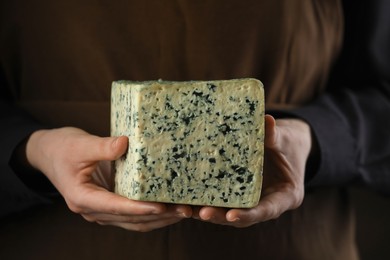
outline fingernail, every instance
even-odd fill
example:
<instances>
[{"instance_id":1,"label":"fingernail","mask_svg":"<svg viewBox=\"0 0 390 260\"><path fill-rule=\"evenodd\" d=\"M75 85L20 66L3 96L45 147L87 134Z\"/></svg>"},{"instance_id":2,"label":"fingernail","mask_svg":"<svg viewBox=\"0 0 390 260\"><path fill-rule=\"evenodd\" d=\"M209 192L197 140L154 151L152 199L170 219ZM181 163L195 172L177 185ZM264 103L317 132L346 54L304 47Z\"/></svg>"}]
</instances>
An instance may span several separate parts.
<instances>
[{"instance_id":1,"label":"fingernail","mask_svg":"<svg viewBox=\"0 0 390 260\"><path fill-rule=\"evenodd\" d=\"M178 212L177 211L176 216L181 218L185 218L185 213L181 212Z\"/></svg>"},{"instance_id":2,"label":"fingernail","mask_svg":"<svg viewBox=\"0 0 390 260\"><path fill-rule=\"evenodd\" d=\"M183 211L177 210L176 213L177 216L180 217L185 218L189 218L190 217L187 213Z\"/></svg>"},{"instance_id":3,"label":"fingernail","mask_svg":"<svg viewBox=\"0 0 390 260\"><path fill-rule=\"evenodd\" d=\"M187 214L183 212L178 214L179 217L187 218L190 216L187 216Z\"/></svg>"},{"instance_id":4,"label":"fingernail","mask_svg":"<svg viewBox=\"0 0 390 260\"><path fill-rule=\"evenodd\" d=\"M176 208L175 210L176 216L181 217L185 216L184 215L184 213L181 209L180 211L180 208Z\"/></svg>"}]
</instances>

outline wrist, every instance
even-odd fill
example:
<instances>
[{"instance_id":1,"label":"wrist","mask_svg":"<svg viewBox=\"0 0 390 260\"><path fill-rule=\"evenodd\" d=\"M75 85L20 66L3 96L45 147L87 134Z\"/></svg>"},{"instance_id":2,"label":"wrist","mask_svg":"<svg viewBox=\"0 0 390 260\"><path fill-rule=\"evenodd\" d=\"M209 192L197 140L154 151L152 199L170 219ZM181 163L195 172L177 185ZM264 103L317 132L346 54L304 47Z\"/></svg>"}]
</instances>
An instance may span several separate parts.
<instances>
[{"instance_id":1,"label":"wrist","mask_svg":"<svg viewBox=\"0 0 390 260\"><path fill-rule=\"evenodd\" d=\"M306 156L308 156L311 150L312 146L312 138L311 129L308 123L303 120L294 118L277 119L276 122L277 127L280 127L284 133L284 137L286 138L286 142L294 142L294 146L299 146Z\"/></svg>"},{"instance_id":2,"label":"wrist","mask_svg":"<svg viewBox=\"0 0 390 260\"><path fill-rule=\"evenodd\" d=\"M305 174L304 179L305 183L309 182L313 177L317 171L320 159L318 143L315 137L309 124L305 121L301 119L297 118L285 118L281 119L277 119L276 122L280 125L287 126L287 129L290 129L291 138L297 140L299 145L303 148L303 153L305 156L305 162L304 169Z\"/></svg>"},{"instance_id":3,"label":"wrist","mask_svg":"<svg viewBox=\"0 0 390 260\"><path fill-rule=\"evenodd\" d=\"M35 132L29 136L22 141L18 145L14 150L10 159L9 164L15 174L26 186L35 191L39 193L46 194L51 194L56 191L54 187L42 172L39 171L37 167L33 166L29 160L27 154L27 147L29 143Z\"/></svg>"},{"instance_id":4,"label":"wrist","mask_svg":"<svg viewBox=\"0 0 390 260\"><path fill-rule=\"evenodd\" d=\"M25 151L26 155L27 162L30 166L36 170L41 170L40 164L42 164L40 162L45 155L42 151L42 138L43 140L45 133L50 130L38 130L31 134L29 138L27 139Z\"/></svg>"},{"instance_id":5,"label":"wrist","mask_svg":"<svg viewBox=\"0 0 390 260\"><path fill-rule=\"evenodd\" d=\"M277 119L276 122L277 127L279 127L281 135L283 145L282 150L289 154L296 163L297 168L295 169L302 173L301 178L302 183L306 182L307 176L307 165L310 160L313 146L312 145L312 133L310 125L303 120L294 118L289 119L286 118L282 119Z\"/></svg>"}]
</instances>

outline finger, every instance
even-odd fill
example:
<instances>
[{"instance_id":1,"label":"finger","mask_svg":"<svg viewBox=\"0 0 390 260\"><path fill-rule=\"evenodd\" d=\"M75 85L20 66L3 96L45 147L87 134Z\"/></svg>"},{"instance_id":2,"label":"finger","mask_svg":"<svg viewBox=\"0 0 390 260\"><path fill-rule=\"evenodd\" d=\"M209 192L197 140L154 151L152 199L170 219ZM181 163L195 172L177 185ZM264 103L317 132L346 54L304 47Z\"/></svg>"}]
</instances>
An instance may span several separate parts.
<instances>
[{"instance_id":1,"label":"finger","mask_svg":"<svg viewBox=\"0 0 390 260\"><path fill-rule=\"evenodd\" d=\"M192 207L188 205L182 205L172 204L168 204L167 207L169 212L173 212L176 216L185 218L189 218L192 217L193 213Z\"/></svg>"},{"instance_id":2,"label":"finger","mask_svg":"<svg viewBox=\"0 0 390 260\"><path fill-rule=\"evenodd\" d=\"M217 224L223 224L227 222L225 217L227 210L226 208L210 207L204 207L200 209L198 215L200 219L200 220L209 222Z\"/></svg>"},{"instance_id":3,"label":"finger","mask_svg":"<svg viewBox=\"0 0 390 260\"><path fill-rule=\"evenodd\" d=\"M282 213L287 211L291 209L292 201L291 196L286 196L286 193L282 192L275 192L261 199L259 204L254 208L249 209L245 210L239 209L233 209L226 213L226 219L230 222L234 222L236 226L249 226L255 223L263 222L269 220L278 218Z\"/></svg>"},{"instance_id":4,"label":"finger","mask_svg":"<svg viewBox=\"0 0 390 260\"><path fill-rule=\"evenodd\" d=\"M86 220L90 222L105 223L112 223L116 222L131 223L136 224L152 222L164 219L179 218L183 219L184 218L189 218L178 212L168 212L166 213L149 215L151 214L145 215L117 215L101 213L94 213L82 214L82 215Z\"/></svg>"},{"instance_id":5,"label":"finger","mask_svg":"<svg viewBox=\"0 0 390 260\"><path fill-rule=\"evenodd\" d=\"M128 145L128 138L124 136L116 137L108 137L88 136L83 142L83 144L78 147L80 152L78 153L83 155L86 161L98 161L105 160L109 161L116 160L126 152Z\"/></svg>"},{"instance_id":6,"label":"finger","mask_svg":"<svg viewBox=\"0 0 390 260\"><path fill-rule=\"evenodd\" d=\"M100 223L98 224L105 225L110 225L119 227L128 230L142 232L147 232L167 226L180 222L183 218L169 218L167 219L162 219L145 223L141 223L133 224L135 223L117 222L106 222Z\"/></svg>"},{"instance_id":7,"label":"finger","mask_svg":"<svg viewBox=\"0 0 390 260\"><path fill-rule=\"evenodd\" d=\"M157 214L161 214L166 211L166 206L162 203L147 202L131 200L108 191L92 184L84 184L81 191L70 191L70 193L79 194L78 198L68 199L67 200L68 205L71 210L77 213L87 213L97 212L116 215L138 215ZM73 198L70 196L63 196L66 198Z\"/></svg>"},{"instance_id":8,"label":"finger","mask_svg":"<svg viewBox=\"0 0 390 260\"><path fill-rule=\"evenodd\" d=\"M266 132L265 145L267 147L274 147L275 143L276 145L277 135L276 122L274 118L270 115L265 115L265 134Z\"/></svg>"}]
</instances>

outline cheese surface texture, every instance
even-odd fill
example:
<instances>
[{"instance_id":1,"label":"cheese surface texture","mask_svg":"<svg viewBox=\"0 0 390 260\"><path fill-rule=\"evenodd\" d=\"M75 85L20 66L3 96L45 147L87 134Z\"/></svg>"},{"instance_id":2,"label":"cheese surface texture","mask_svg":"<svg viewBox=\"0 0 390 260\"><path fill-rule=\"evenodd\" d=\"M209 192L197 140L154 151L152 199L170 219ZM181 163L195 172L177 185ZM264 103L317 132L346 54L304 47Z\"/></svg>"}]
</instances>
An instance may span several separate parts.
<instances>
[{"instance_id":1,"label":"cheese surface texture","mask_svg":"<svg viewBox=\"0 0 390 260\"><path fill-rule=\"evenodd\" d=\"M171 203L239 208L247 208L257 206L261 192L264 146L264 92L262 83L255 79L234 79L236 80L174 82L168 81L149 81L145 82L113 81L111 97L111 136L129 136L128 152L121 158L115 161L115 192L130 199Z\"/></svg>"}]
</instances>

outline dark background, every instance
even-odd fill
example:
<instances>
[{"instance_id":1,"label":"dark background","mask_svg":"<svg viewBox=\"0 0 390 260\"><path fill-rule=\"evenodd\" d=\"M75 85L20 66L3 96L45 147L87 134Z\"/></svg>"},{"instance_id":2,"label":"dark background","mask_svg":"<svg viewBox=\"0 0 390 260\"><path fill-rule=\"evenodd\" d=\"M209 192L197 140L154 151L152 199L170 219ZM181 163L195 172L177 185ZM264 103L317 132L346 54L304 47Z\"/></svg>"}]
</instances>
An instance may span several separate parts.
<instances>
[{"instance_id":1,"label":"dark background","mask_svg":"<svg viewBox=\"0 0 390 260\"><path fill-rule=\"evenodd\" d=\"M119 237L117 228L88 223L80 216L70 212L61 202L57 204L29 211L17 216L0 221L0 259L51 259L54 254L56 259L96 259L96 254L101 257L97 259L119 259L115 255L119 257L124 255L120 252L114 252L108 248L96 248L96 244L102 245L101 241L113 237L117 238L126 237L126 230L119 230ZM362 260L390 259L390 198L385 197L361 187L354 187L349 189L350 196L355 212L357 226L356 231L356 239ZM80 235L79 231L87 233L89 241L83 240L82 248L87 249L83 252L76 252L73 248L80 247L78 239L74 239L74 235ZM60 222L65 218L58 217L52 218L48 217L53 215L54 210L54 216L67 215L65 224ZM152 234L144 233L145 239ZM115 241L108 241L108 243L115 243ZM43 222L44 226L38 225ZM56 234L61 233L61 237ZM18 258L13 257L17 254ZM49 210L51 214L47 214Z\"/></svg>"},{"instance_id":2,"label":"dark background","mask_svg":"<svg viewBox=\"0 0 390 260\"><path fill-rule=\"evenodd\" d=\"M359 247L361 259L364 260L390 259L390 198L382 196L376 193L360 187L355 187L350 189L351 199L356 213L357 231L357 243Z\"/></svg>"}]
</instances>

